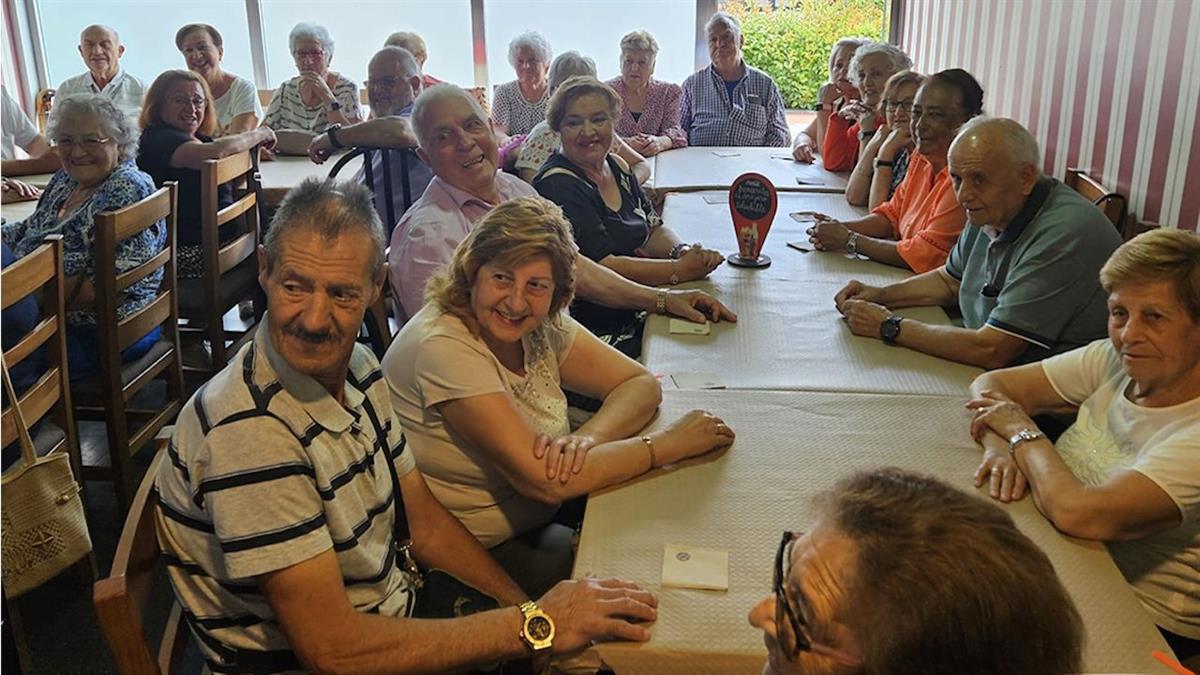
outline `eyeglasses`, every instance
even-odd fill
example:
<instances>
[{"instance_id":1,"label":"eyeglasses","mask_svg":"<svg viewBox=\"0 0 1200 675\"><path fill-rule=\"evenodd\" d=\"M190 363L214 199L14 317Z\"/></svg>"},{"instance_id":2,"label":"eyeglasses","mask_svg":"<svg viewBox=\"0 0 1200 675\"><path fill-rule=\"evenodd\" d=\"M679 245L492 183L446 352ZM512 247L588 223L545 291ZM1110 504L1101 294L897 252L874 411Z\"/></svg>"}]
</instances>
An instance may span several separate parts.
<instances>
[{"instance_id":1,"label":"eyeglasses","mask_svg":"<svg viewBox=\"0 0 1200 675\"><path fill-rule=\"evenodd\" d=\"M910 101L895 101L889 100L885 103L887 112L895 112L898 110L911 113L913 103Z\"/></svg>"},{"instance_id":2,"label":"eyeglasses","mask_svg":"<svg viewBox=\"0 0 1200 675\"><path fill-rule=\"evenodd\" d=\"M322 49L317 49L315 50L298 50L293 53L293 57L297 60L319 59L325 57L325 51Z\"/></svg>"},{"instance_id":3,"label":"eyeglasses","mask_svg":"<svg viewBox=\"0 0 1200 675\"><path fill-rule=\"evenodd\" d=\"M774 571L775 621L777 641L789 661L795 661L801 651L811 652L832 659L843 665L854 667L863 665L861 659L829 646L812 640L808 631L809 623L809 610L801 601L794 609L787 595L785 586L790 573L791 552L793 543L803 535L799 532L784 531L776 555ZM785 570L784 563L785 559L789 561L789 569Z\"/></svg>"},{"instance_id":4,"label":"eyeglasses","mask_svg":"<svg viewBox=\"0 0 1200 675\"><path fill-rule=\"evenodd\" d=\"M79 139L68 138L58 139L54 141L54 147L65 153L71 153L77 146L88 152L93 152L99 149L104 145L110 142L111 139L106 137L87 137Z\"/></svg>"},{"instance_id":5,"label":"eyeglasses","mask_svg":"<svg viewBox=\"0 0 1200 675\"><path fill-rule=\"evenodd\" d=\"M206 98L198 96L190 98L182 97L173 97L168 100L174 105L181 106L204 107L207 102Z\"/></svg>"},{"instance_id":6,"label":"eyeglasses","mask_svg":"<svg viewBox=\"0 0 1200 675\"><path fill-rule=\"evenodd\" d=\"M406 78L398 77L384 77L369 79L364 81L364 86L369 89L372 88L384 88L389 89Z\"/></svg>"}]
</instances>

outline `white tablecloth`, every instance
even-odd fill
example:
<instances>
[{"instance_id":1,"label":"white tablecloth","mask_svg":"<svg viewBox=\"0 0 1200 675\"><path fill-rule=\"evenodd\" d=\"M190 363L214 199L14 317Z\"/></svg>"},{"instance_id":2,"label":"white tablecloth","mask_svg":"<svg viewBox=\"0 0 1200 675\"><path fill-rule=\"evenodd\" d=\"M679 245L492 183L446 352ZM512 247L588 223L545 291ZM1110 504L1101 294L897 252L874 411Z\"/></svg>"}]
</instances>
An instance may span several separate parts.
<instances>
[{"instance_id":1,"label":"white tablecloth","mask_svg":"<svg viewBox=\"0 0 1200 675\"><path fill-rule=\"evenodd\" d=\"M805 530L815 518L810 499L855 471L883 466L895 466L934 475L968 492L980 454L966 433L968 417L960 398L819 393L667 391L656 426L661 426L693 408L704 408L722 416L739 435L729 452L708 462L677 469L590 497L575 567L576 577L586 573L632 579L657 593L661 604L650 642L638 645L614 643L598 647L606 662L623 675L759 673L766 655L760 632L747 623L746 615L757 600L771 592L773 555L783 529ZM1056 532L1028 499L1004 507L1021 529L1049 556L1084 619L1088 637L1085 664L1087 672L1160 672L1150 651L1167 649L1164 642L1101 545L1066 538ZM663 546L667 543L724 549L729 551L729 590L724 592L660 587Z\"/></svg>"},{"instance_id":2,"label":"white tablecloth","mask_svg":"<svg viewBox=\"0 0 1200 675\"><path fill-rule=\"evenodd\" d=\"M653 186L659 190L685 191L729 187L738 176L747 172L755 172L767 176L779 191L831 192L844 193L848 175L826 171L818 162L811 164L796 163L791 157L789 148L761 147L688 147L660 153L654 157Z\"/></svg>"}]
</instances>

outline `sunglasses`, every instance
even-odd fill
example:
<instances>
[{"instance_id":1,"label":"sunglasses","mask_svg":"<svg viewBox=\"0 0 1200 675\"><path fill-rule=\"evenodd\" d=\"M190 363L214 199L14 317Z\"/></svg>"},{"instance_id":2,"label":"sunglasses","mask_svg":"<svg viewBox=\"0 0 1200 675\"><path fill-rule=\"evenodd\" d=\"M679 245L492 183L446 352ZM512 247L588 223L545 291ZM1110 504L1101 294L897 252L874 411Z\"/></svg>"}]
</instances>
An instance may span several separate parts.
<instances>
[{"instance_id":1,"label":"sunglasses","mask_svg":"<svg viewBox=\"0 0 1200 675\"><path fill-rule=\"evenodd\" d=\"M784 531L776 553L774 572L775 616L776 639L789 661L795 661L801 651L811 652L831 659L845 666L852 667L862 666L862 660L840 650L812 640L809 631L809 612L801 596L797 598L798 604L794 608L786 592L786 583L790 573L791 550L795 541L802 536L801 532ZM786 559L789 569L783 568Z\"/></svg>"}]
</instances>

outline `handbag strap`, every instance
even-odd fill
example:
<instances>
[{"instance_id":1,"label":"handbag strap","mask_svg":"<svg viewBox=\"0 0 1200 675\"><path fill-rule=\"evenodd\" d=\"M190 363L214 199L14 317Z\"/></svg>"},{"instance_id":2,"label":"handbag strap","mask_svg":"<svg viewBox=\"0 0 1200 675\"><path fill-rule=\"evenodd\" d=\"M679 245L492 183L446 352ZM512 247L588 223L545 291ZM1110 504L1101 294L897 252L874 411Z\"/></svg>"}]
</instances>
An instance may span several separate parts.
<instances>
[{"instance_id":1,"label":"handbag strap","mask_svg":"<svg viewBox=\"0 0 1200 675\"><path fill-rule=\"evenodd\" d=\"M29 465L36 461L36 454L29 430L11 381L6 359L0 358L0 369L2 369L2 375L4 390L9 400L15 418L22 458L25 464Z\"/></svg>"},{"instance_id":2,"label":"handbag strap","mask_svg":"<svg viewBox=\"0 0 1200 675\"><path fill-rule=\"evenodd\" d=\"M405 505L396 470L389 452L387 437L369 400L364 398L363 407L375 431L377 441L382 442L385 459L393 485L393 496L395 512L395 519L393 527L396 546L405 546L411 544L411 535L407 519ZM406 445L406 439L402 434L399 454L404 452Z\"/></svg>"}]
</instances>

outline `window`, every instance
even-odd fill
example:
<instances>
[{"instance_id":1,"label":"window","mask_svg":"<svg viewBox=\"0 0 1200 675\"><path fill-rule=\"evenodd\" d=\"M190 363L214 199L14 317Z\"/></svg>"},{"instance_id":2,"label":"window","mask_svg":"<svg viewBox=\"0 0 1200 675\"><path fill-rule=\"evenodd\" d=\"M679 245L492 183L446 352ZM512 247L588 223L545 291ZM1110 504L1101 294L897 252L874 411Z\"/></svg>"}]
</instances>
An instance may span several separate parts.
<instances>
[{"instance_id":1,"label":"window","mask_svg":"<svg viewBox=\"0 0 1200 675\"><path fill-rule=\"evenodd\" d=\"M253 71L244 0L206 0L202 2L173 3L156 0L130 0L100 2L95 0L41 0L38 4L50 84L56 86L67 78L83 73L86 69L78 50L80 32L87 26L97 24L109 25L117 31L126 50L121 59L121 68L143 80L147 87L163 70L187 67L174 42L175 31L189 23L210 23L222 34L224 45L222 69L253 81Z\"/></svg>"},{"instance_id":2,"label":"window","mask_svg":"<svg viewBox=\"0 0 1200 675\"><path fill-rule=\"evenodd\" d=\"M316 23L328 29L335 46L331 68L360 85L367 77L367 66L371 57L383 46L387 36L396 31L407 30L420 34L426 42L429 54L425 69L436 77L468 87L474 86L470 10L470 0L341 0L335 1L261 0L267 62L268 86L273 88L296 74L288 43L288 35L293 26L302 20Z\"/></svg>"}]
</instances>

